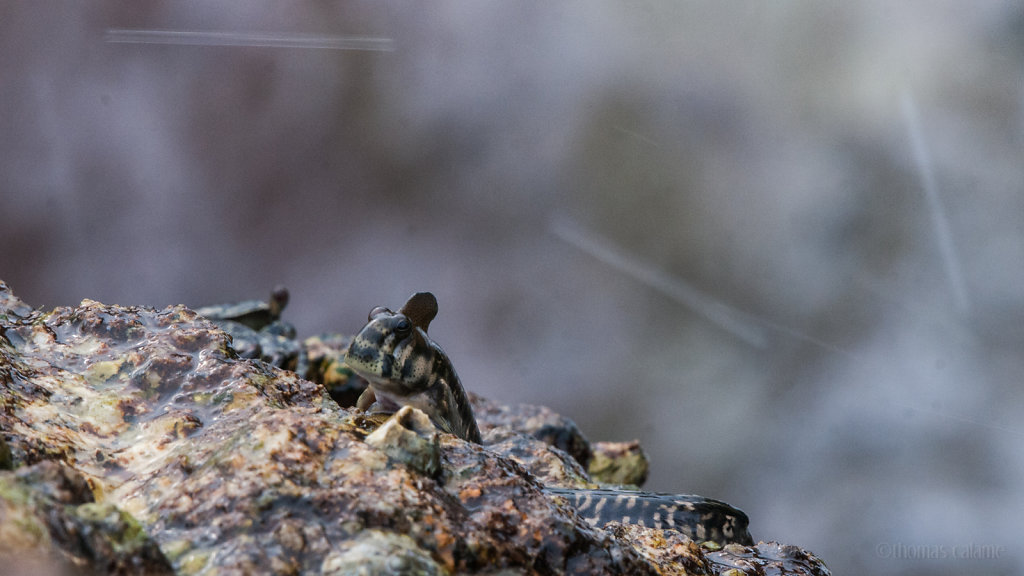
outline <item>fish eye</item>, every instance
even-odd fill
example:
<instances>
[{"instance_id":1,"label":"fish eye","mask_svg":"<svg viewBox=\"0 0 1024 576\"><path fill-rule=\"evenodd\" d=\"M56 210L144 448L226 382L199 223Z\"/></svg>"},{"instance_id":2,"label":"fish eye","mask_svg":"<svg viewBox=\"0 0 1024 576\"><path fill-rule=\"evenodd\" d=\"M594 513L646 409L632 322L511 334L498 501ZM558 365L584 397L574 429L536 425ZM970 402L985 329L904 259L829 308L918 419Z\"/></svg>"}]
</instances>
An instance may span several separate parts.
<instances>
[{"instance_id":1,"label":"fish eye","mask_svg":"<svg viewBox=\"0 0 1024 576\"><path fill-rule=\"evenodd\" d=\"M395 334L401 338L409 335L411 331L412 327L411 323L406 317L402 316L399 321L395 324L394 328Z\"/></svg>"},{"instance_id":2,"label":"fish eye","mask_svg":"<svg viewBox=\"0 0 1024 576\"><path fill-rule=\"evenodd\" d=\"M383 314L392 312L390 310L384 307L379 306L374 308L370 311L368 316L368 320L372 320L377 316Z\"/></svg>"}]
</instances>

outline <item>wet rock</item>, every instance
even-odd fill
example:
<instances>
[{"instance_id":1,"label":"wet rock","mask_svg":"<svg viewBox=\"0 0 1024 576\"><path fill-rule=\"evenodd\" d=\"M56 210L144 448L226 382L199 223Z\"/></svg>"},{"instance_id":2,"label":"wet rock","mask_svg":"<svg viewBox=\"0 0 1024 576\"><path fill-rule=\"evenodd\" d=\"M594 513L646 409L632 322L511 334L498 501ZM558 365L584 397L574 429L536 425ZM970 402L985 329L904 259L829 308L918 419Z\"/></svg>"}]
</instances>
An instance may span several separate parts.
<instances>
[{"instance_id":1,"label":"wet rock","mask_svg":"<svg viewBox=\"0 0 1024 576\"><path fill-rule=\"evenodd\" d=\"M384 422L339 406L321 385L256 359L239 358L225 332L186 307L150 308L111 306L87 300L80 305L43 312L24 305L0 282L0 430L9 447L14 472L0 472L0 478L32 478L33 498L20 497L18 491L0 491L0 507L28 503L0 519L0 552L45 557L55 550L74 568L83 557L101 573L143 566L153 574L172 568L177 574L264 573L292 574L345 573L357 565L371 574L629 574L688 573L663 570L643 539L588 525L564 498L551 498L544 487L593 485L582 465L590 446L570 421L542 408L482 410L486 447L427 430L414 410ZM37 528L11 536L6 517L38 518ZM748 548L732 553L726 547L723 558L745 559ZM668 530L664 537L690 541ZM51 523L53 509L65 514Z\"/></svg>"},{"instance_id":2,"label":"wet rock","mask_svg":"<svg viewBox=\"0 0 1024 576\"><path fill-rule=\"evenodd\" d=\"M173 574L171 566L157 545L131 516L113 505L93 502L93 494L83 476L66 465L50 462L44 462L13 472L0 472L0 565L4 574L77 573L114 574Z\"/></svg>"},{"instance_id":3,"label":"wet rock","mask_svg":"<svg viewBox=\"0 0 1024 576\"><path fill-rule=\"evenodd\" d=\"M759 542L755 547L732 544L721 547L708 542L700 545L672 530L662 530L627 524L614 524L607 528L619 541L628 542L663 574L701 574L731 576L755 575L760 576L779 576L797 574L816 576L830 576L830 572L823 562L811 553L794 546L787 546L772 542Z\"/></svg>"},{"instance_id":4,"label":"wet rock","mask_svg":"<svg viewBox=\"0 0 1024 576\"><path fill-rule=\"evenodd\" d=\"M513 430L526 433L570 455L583 467L588 466L592 456L590 443L572 420L555 412L548 407L523 404L512 406L503 406L469 393L478 422L492 428Z\"/></svg>"},{"instance_id":5,"label":"wet rock","mask_svg":"<svg viewBox=\"0 0 1024 576\"><path fill-rule=\"evenodd\" d=\"M619 540L629 543L664 574L676 574L709 575L714 573L712 564L701 547L692 540L672 531L667 531L627 524L615 524L608 527L609 531Z\"/></svg>"},{"instance_id":6,"label":"wet rock","mask_svg":"<svg viewBox=\"0 0 1024 576\"><path fill-rule=\"evenodd\" d=\"M13 318L18 318L28 316L32 311L32 307L26 304L16 297L8 285L2 280L0 280L0 316L9 316Z\"/></svg>"},{"instance_id":7,"label":"wet rock","mask_svg":"<svg viewBox=\"0 0 1024 576\"><path fill-rule=\"evenodd\" d=\"M407 575L442 576L450 574L443 566L434 560L428 551L420 548L414 540L405 535L384 532L379 530L366 530L328 555L321 566L321 573L325 575L350 576L402 576Z\"/></svg>"},{"instance_id":8,"label":"wet rock","mask_svg":"<svg viewBox=\"0 0 1024 576\"><path fill-rule=\"evenodd\" d=\"M706 555L717 569L730 576L739 576L743 574L755 574L769 576L779 576L796 573L817 576L830 576L830 572L822 560L813 554L796 546L780 544L776 542L761 542L755 547L747 547L735 545L728 545L717 551L709 551Z\"/></svg>"},{"instance_id":9,"label":"wet rock","mask_svg":"<svg viewBox=\"0 0 1024 576\"><path fill-rule=\"evenodd\" d=\"M260 361L236 357L226 334L207 320L180 305L159 310L84 302L80 306L7 318L3 327L11 345L0 347L1 361L26 375L24 383L5 378L0 426L8 439L17 466L43 460L63 461L87 478L99 503L113 505L135 517L180 573L250 572L317 573L329 557L354 558L350 542L373 530L410 539L447 572L476 573L503 565L538 574L565 574L572 565L584 565L610 573L652 573L642 561L544 495L532 477L511 459L447 436L440 444L443 473L436 480L409 466L396 466L385 452L366 443L365 420L331 402L323 387Z\"/></svg>"}]
</instances>

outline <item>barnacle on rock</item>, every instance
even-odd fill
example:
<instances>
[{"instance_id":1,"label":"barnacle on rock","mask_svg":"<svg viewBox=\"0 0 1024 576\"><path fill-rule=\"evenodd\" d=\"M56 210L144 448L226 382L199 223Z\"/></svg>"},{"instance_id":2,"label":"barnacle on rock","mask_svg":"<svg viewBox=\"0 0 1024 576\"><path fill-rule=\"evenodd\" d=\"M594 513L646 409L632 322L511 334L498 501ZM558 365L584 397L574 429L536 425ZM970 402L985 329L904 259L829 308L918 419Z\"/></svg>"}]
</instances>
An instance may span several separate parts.
<instances>
[{"instance_id":1,"label":"barnacle on rock","mask_svg":"<svg viewBox=\"0 0 1024 576\"><path fill-rule=\"evenodd\" d=\"M440 470L440 446L439 433L426 414L415 408L405 406L365 439L366 443L385 452L390 458L404 463L425 476L436 476Z\"/></svg>"}]
</instances>

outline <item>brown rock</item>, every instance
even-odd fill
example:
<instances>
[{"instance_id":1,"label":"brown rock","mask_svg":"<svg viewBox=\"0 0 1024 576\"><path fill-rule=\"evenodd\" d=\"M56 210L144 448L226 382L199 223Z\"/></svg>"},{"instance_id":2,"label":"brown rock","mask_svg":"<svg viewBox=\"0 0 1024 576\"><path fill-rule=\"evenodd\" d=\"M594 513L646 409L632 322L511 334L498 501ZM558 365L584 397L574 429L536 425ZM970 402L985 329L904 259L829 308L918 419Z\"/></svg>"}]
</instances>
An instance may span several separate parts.
<instances>
[{"instance_id":1,"label":"brown rock","mask_svg":"<svg viewBox=\"0 0 1024 576\"><path fill-rule=\"evenodd\" d=\"M592 449L575 424L543 407L506 408L475 399L488 445L481 446L424 428L413 410L378 430L379 420L339 407L320 385L260 361L237 358L224 331L184 307L150 308L110 306L87 300L77 307L41 312L24 305L0 281L0 430L9 448L14 472L0 472L0 487L13 483L21 488L0 491L0 552L42 558L57 550L68 565L102 572L193 573L343 573L363 565L372 574L671 574L701 573L711 553L699 547L692 561L663 562L648 535L629 528L598 529L585 523L565 499L546 495L544 486L576 487L593 485L582 465L590 461ZM671 543L672 553L693 551L693 543L673 531L653 535ZM16 534L6 518L36 518L38 530ZM739 558L750 551L744 548L721 558Z\"/></svg>"}]
</instances>

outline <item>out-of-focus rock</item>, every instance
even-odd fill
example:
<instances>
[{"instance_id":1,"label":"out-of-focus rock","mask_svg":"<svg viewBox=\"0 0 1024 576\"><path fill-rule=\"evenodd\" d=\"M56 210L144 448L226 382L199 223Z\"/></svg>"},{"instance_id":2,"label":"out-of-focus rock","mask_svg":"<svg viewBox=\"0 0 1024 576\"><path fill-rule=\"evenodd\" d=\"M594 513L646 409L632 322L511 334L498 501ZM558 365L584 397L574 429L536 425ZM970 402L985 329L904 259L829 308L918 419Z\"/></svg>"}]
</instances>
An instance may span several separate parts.
<instances>
[{"instance_id":1,"label":"out-of-focus rock","mask_svg":"<svg viewBox=\"0 0 1024 576\"><path fill-rule=\"evenodd\" d=\"M519 433L526 433L570 455L584 468L589 465L592 455L590 443L572 420L544 406L522 404L514 406L502 406L470 393L477 419L496 429L496 440L505 434L502 429Z\"/></svg>"},{"instance_id":2,"label":"out-of-focus rock","mask_svg":"<svg viewBox=\"0 0 1024 576\"><path fill-rule=\"evenodd\" d=\"M597 442L592 445L592 457L587 470L588 474L597 482L607 484L642 486L646 480L649 470L649 462L638 441L634 440L629 442Z\"/></svg>"},{"instance_id":3,"label":"out-of-focus rock","mask_svg":"<svg viewBox=\"0 0 1024 576\"><path fill-rule=\"evenodd\" d=\"M349 338L341 335L325 335L312 336L304 340L302 344L305 350L308 363L302 377L322 384L330 395L340 406L348 408L355 406L359 397L366 388L367 383L355 374L344 362L346 351L349 345Z\"/></svg>"},{"instance_id":4,"label":"out-of-focus rock","mask_svg":"<svg viewBox=\"0 0 1024 576\"><path fill-rule=\"evenodd\" d=\"M48 461L21 468L16 472L0 472L0 573L16 575L59 573L131 574L173 574L171 566L157 545L132 517L111 504L94 502L92 492L85 478L67 465Z\"/></svg>"}]
</instances>

